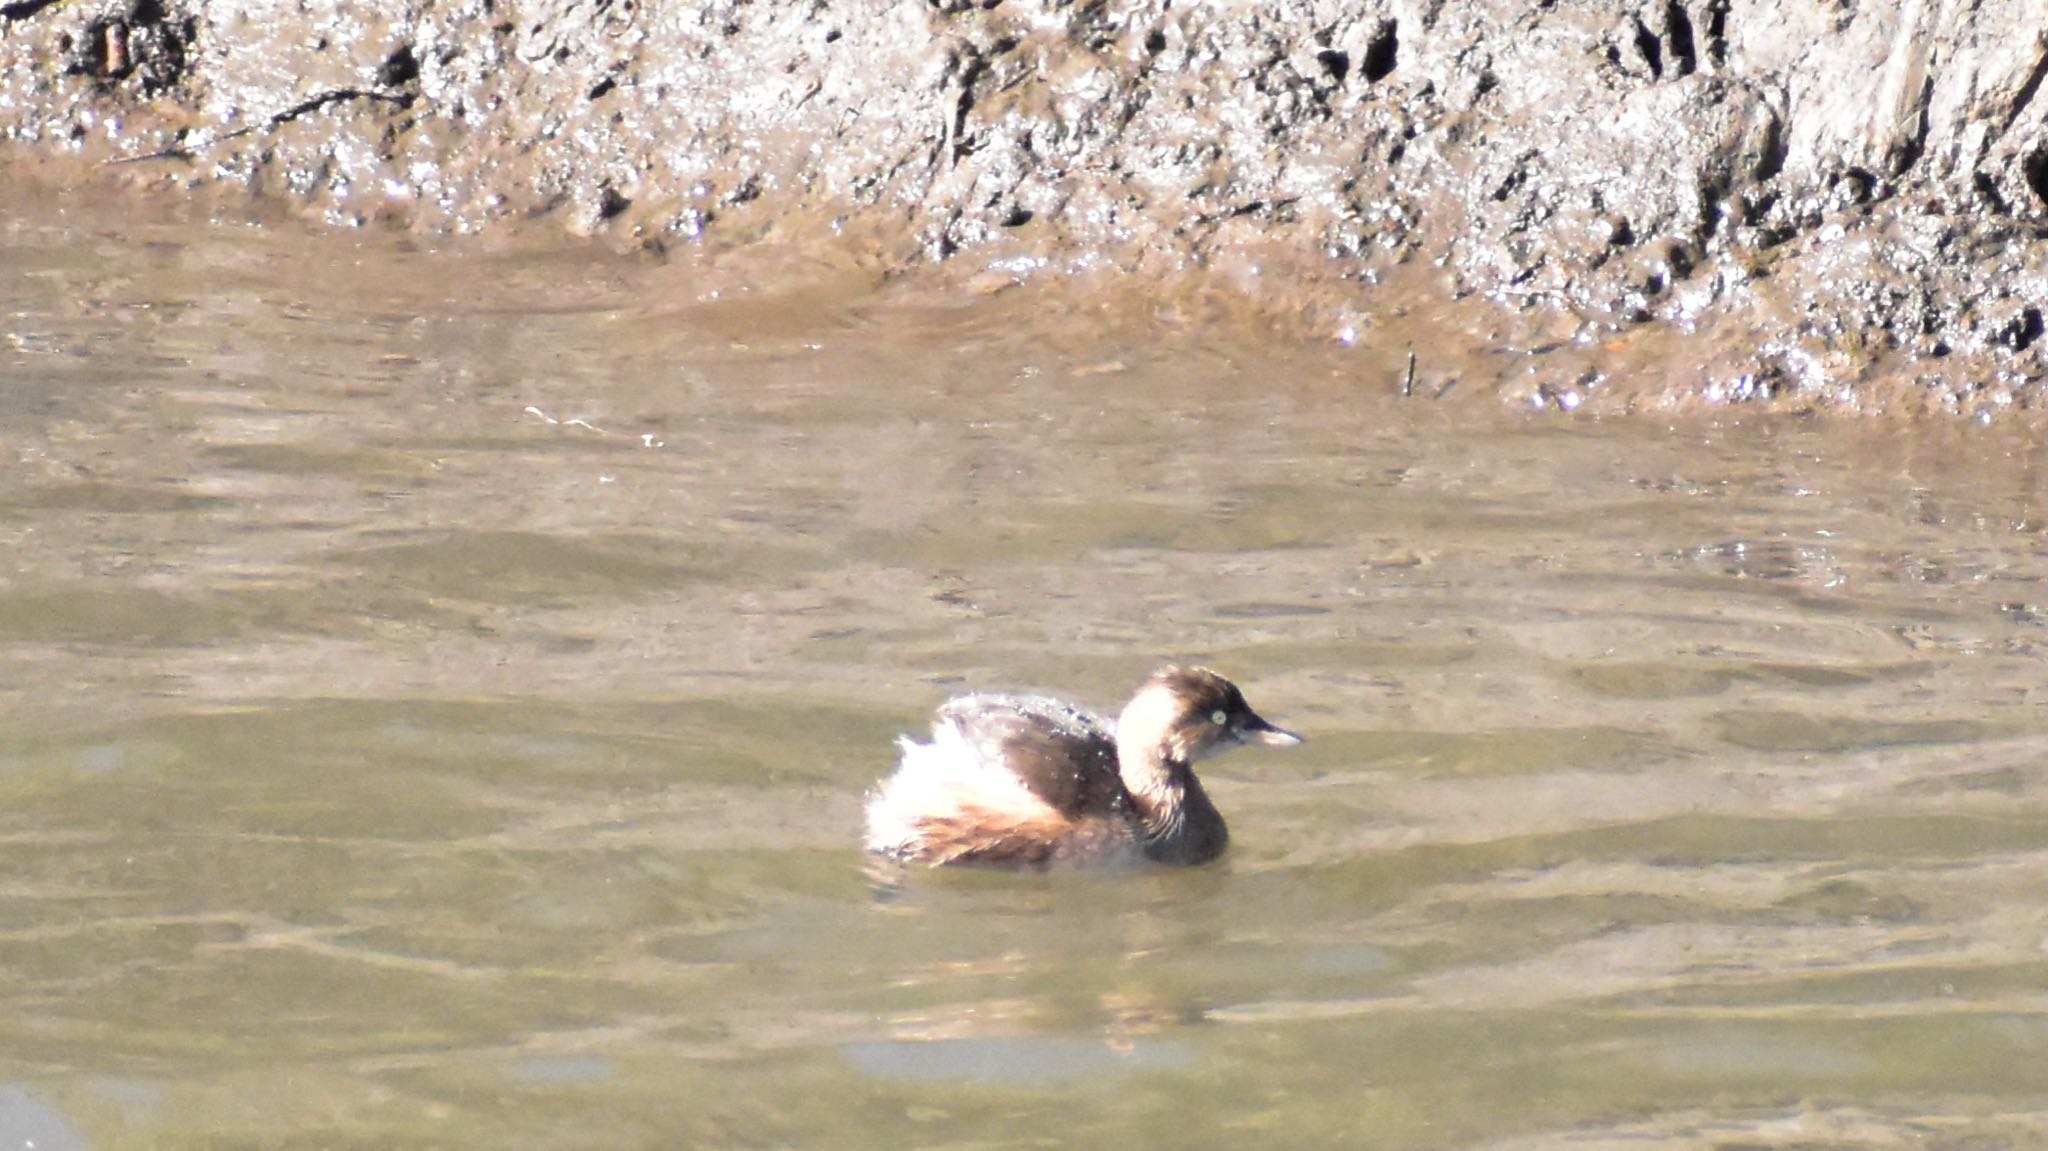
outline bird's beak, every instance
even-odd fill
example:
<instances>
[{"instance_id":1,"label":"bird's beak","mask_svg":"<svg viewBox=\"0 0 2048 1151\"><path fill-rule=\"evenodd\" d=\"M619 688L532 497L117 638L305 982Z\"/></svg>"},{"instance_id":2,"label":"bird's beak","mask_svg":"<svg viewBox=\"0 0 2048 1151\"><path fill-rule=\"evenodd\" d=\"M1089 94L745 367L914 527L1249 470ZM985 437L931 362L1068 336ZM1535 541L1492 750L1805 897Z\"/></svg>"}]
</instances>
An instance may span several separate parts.
<instances>
[{"instance_id":1,"label":"bird's beak","mask_svg":"<svg viewBox=\"0 0 2048 1151\"><path fill-rule=\"evenodd\" d=\"M1254 714L1248 717L1240 729L1240 738L1247 742L1257 742L1271 746L1296 746L1305 742L1304 737L1274 725Z\"/></svg>"}]
</instances>

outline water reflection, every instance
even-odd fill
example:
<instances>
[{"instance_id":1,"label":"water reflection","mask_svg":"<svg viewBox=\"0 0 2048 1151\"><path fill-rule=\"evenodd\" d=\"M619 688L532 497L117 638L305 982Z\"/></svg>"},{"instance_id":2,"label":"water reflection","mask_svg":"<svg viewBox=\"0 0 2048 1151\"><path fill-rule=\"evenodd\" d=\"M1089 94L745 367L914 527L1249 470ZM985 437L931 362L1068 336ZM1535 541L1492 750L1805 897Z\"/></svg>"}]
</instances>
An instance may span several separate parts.
<instances>
[{"instance_id":1,"label":"water reflection","mask_svg":"<svg viewBox=\"0 0 2048 1151\"><path fill-rule=\"evenodd\" d=\"M30 1149L41 1151L86 1151L91 1146L65 1116L31 1091L15 1084L0 1084L0 1147Z\"/></svg>"},{"instance_id":2,"label":"water reflection","mask_svg":"<svg viewBox=\"0 0 2048 1151\"><path fill-rule=\"evenodd\" d=\"M2023 429L1559 425L1393 395L1397 367L1266 343L1252 326L1002 294L965 303L838 267L643 265L585 252L426 251L409 242L74 216L8 224L0 443L13 463L0 485L0 1045L0 1137L53 1146L329 1143L560 1146L1113 1143L1416 1147L1911 1145L1930 1128L1990 1146L2048 1143L2038 1069L2048 1051L2048 841L2039 444ZM857 851L860 797L939 698L968 687L1050 688L1111 706L1163 658L1217 661L1314 738L1297 756L1221 762L1205 775L1235 834L1221 867L1112 876L874 873Z\"/></svg>"}]
</instances>

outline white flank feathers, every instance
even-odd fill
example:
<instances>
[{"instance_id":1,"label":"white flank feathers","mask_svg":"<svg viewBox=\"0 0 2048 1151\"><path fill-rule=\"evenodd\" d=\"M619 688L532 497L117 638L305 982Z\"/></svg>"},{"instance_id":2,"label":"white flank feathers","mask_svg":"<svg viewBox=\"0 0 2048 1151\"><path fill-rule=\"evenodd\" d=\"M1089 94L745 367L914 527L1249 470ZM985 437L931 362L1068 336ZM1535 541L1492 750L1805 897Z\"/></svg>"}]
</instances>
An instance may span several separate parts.
<instances>
[{"instance_id":1,"label":"white flank feathers","mask_svg":"<svg viewBox=\"0 0 2048 1151\"><path fill-rule=\"evenodd\" d=\"M946 820L971 812L994 814L1022 821L1057 816L1056 812L1001 764L987 762L953 721L943 719L933 725L931 743L920 743L908 736L897 737L902 754L898 769L882 783L867 803L868 850L899 855L913 851L923 837L921 822Z\"/></svg>"}]
</instances>

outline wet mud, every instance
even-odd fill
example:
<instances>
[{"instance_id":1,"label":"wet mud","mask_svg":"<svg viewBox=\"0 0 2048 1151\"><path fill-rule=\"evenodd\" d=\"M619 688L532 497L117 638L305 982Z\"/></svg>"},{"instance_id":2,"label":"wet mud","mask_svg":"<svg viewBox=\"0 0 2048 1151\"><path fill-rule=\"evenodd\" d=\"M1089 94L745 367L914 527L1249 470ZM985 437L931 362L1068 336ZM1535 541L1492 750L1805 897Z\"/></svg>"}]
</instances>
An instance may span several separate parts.
<instances>
[{"instance_id":1,"label":"wet mud","mask_svg":"<svg viewBox=\"0 0 2048 1151\"><path fill-rule=\"evenodd\" d=\"M1976 414L2041 406L2048 393L2048 27L2035 0L1820 6L1795 0L1391 0L1224 6L1036 0L721 0L683 5L577 0L352 5L326 0L270 10L178 0L10 0L0 7L0 162L59 196L83 183L128 183L147 194L240 188L338 223L466 233L555 226L655 252L777 243L850 253L880 274L950 277L983 292L1022 282L1159 296L1243 299L1289 334L1419 354L1411 391L1470 381L1513 401L1593 411L1731 404ZM1445 361L1442 315L1488 356Z\"/></svg>"}]
</instances>

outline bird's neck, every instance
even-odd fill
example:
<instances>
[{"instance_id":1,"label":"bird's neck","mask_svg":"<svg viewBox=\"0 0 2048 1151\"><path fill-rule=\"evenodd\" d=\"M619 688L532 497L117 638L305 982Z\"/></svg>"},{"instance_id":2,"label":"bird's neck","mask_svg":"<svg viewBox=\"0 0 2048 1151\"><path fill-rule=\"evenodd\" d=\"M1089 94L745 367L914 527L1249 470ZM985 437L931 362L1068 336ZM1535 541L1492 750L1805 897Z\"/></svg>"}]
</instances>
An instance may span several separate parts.
<instances>
[{"instance_id":1,"label":"bird's neck","mask_svg":"<svg viewBox=\"0 0 2048 1151\"><path fill-rule=\"evenodd\" d=\"M1193 864L1207 861L1221 853L1229 839L1225 823L1189 764L1152 749L1128 755L1126 749L1120 749L1120 771L1134 807L1144 854L1157 861L1175 864Z\"/></svg>"}]
</instances>

